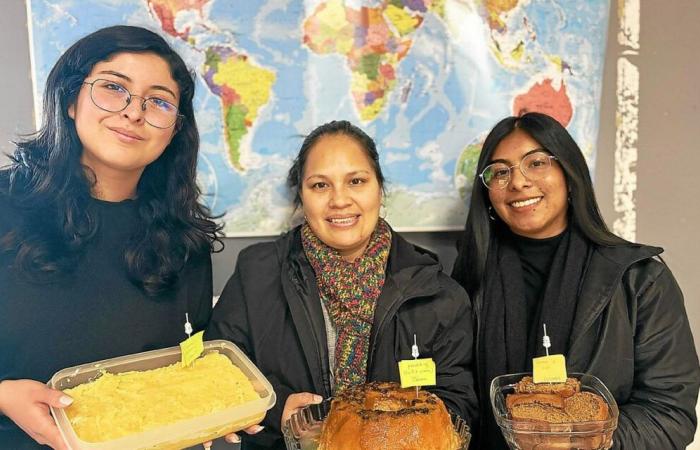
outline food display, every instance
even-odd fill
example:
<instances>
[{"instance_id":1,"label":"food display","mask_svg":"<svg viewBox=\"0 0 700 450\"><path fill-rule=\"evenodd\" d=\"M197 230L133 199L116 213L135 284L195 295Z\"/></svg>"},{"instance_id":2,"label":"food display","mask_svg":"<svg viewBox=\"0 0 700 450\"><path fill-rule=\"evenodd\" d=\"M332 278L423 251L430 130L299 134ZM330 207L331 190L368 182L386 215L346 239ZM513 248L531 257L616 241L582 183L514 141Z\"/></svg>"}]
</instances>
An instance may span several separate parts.
<instances>
[{"instance_id":1,"label":"food display","mask_svg":"<svg viewBox=\"0 0 700 450\"><path fill-rule=\"evenodd\" d=\"M515 374L494 378L491 387L491 399L495 417L509 446L516 450L542 450L565 449L596 450L609 449L612 445L612 434L617 426L618 410L614 399L602 382L595 377L583 374L571 374L565 383L534 383L530 374Z\"/></svg>"},{"instance_id":2,"label":"food display","mask_svg":"<svg viewBox=\"0 0 700 450\"><path fill-rule=\"evenodd\" d=\"M516 384L515 392L506 396L506 404L509 415L513 420L552 423L574 423L590 421L603 421L607 419L609 413L607 404L601 396L592 392L581 392L579 380L569 377L565 383L534 383L529 375Z\"/></svg>"},{"instance_id":3,"label":"food display","mask_svg":"<svg viewBox=\"0 0 700 450\"><path fill-rule=\"evenodd\" d=\"M72 450L170 450L181 449L237 431L260 422L277 400L271 385L240 349L227 340L204 341L204 355L185 368L181 365L181 348L175 347L119 357L64 369L56 373L48 383L50 387L64 391L75 400L68 408L50 408L62 436Z\"/></svg>"},{"instance_id":4,"label":"food display","mask_svg":"<svg viewBox=\"0 0 700 450\"><path fill-rule=\"evenodd\" d=\"M424 390L402 389L397 383L375 382L346 389L332 400L329 414L324 423L318 447L319 450L457 450L463 448L463 438L456 432L449 414L443 402L435 395Z\"/></svg>"},{"instance_id":5,"label":"food display","mask_svg":"<svg viewBox=\"0 0 700 450\"><path fill-rule=\"evenodd\" d=\"M68 418L79 438L87 442L103 442L142 432L182 420L213 413L260 398L249 379L225 356L219 353L209 353L193 362L188 368L179 362L165 367L143 371L133 371L115 374L105 373L95 380L63 391L74 399L73 404L65 409Z\"/></svg>"}]
</instances>

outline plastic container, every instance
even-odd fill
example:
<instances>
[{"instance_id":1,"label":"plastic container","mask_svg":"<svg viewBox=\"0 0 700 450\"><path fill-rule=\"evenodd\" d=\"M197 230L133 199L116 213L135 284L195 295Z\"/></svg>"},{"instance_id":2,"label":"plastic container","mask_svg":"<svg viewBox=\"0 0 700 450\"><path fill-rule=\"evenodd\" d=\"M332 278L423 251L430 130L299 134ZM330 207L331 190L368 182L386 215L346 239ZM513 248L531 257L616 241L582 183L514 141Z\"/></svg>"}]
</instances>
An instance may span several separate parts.
<instances>
[{"instance_id":1,"label":"plastic container","mask_svg":"<svg viewBox=\"0 0 700 450\"><path fill-rule=\"evenodd\" d=\"M551 424L511 420L507 411L505 399L507 394L515 392L515 385L525 376L531 375L529 372L499 376L492 381L490 389L490 397L494 415L506 441L512 450L556 450L566 449L589 450L605 450L612 447L612 434L617 427L619 412L617 405L612 395L605 385L597 377L587 374L571 373L567 376L580 380L581 385L581 391L595 393L601 396L607 403L609 410L609 416L608 420L568 423Z\"/></svg>"},{"instance_id":2,"label":"plastic container","mask_svg":"<svg viewBox=\"0 0 700 450\"><path fill-rule=\"evenodd\" d=\"M283 433L287 450L317 450L322 429L323 423L330 411L332 399L326 399L322 403L307 406L303 408L298 412L292 415L290 419L283 428ZM452 415L452 420L456 431L463 440L463 445L459 450L467 450L470 442L471 436L468 425L463 419L456 415Z\"/></svg>"},{"instance_id":3,"label":"plastic container","mask_svg":"<svg viewBox=\"0 0 700 450\"><path fill-rule=\"evenodd\" d=\"M108 441L94 443L82 441L76 434L64 410L51 408L51 412L65 441L72 450L139 450L143 449L156 450L181 449L240 430L260 422L264 418L266 411L273 407L276 401L276 396L269 382L237 346L230 342L222 340L204 342L204 353L218 352L229 358L249 379L260 398L249 402L206 415L180 421L143 432ZM61 390L68 389L95 379L104 371L111 373L148 370L167 366L180 361L181 355L179 346L157 350L114 358L64 369L56 373L48 383L50 387Z\"/></svg>"}]
</instances>

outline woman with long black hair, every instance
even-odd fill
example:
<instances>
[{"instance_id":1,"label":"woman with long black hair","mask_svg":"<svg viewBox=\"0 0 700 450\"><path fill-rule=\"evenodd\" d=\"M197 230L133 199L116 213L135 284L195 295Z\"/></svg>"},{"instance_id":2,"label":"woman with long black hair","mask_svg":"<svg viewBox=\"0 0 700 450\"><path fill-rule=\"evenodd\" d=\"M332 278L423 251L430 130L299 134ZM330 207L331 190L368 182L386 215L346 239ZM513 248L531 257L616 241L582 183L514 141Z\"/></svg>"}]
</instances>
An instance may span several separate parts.
<instances>
[{"instance_id":1,"label":"woman with long black hair","mask_svg":"<svg viewBox=\"0 0 700 450\"><path fill-rule=\"evenodd\" d=\"M61 56L47 78L43 108L43 126L36 134L19 143L9 167L0 172L0 448L27 449L47 444L57 449L65 448L47 406L65 407L72 399L44 385L54 372L62 368L121 355L176 345L187 336L183 332L186 314L195 331L205 328L212 308L211 251L219 239L220 229L202 203L195 178L199 139L193 111L194 80L180 56L158 35L140 27L116 26L97 31L79 40Z\"/></svg>"},{"instance_id":2,"label":"woman with long black hair","mask_svg":"<svg viewBox=\"0 0 700 450\"><path fill-rule=\"evenodd\" d=\"M599 377L613 394L620 408L619 424L613 438L615 449L683 449L692 441L696 425L695 408L700 382L700 369L680 289L668 267L658 257L663 249L628 242L609 232L600 214L584 156L565 128L549 116L537 112L501 120L487 136L480 155L467 221L453 275L463 285L473 300L477 325L477 383L483 420L476 435L483 449L507 449L489 406L489 384L496 375L532 371L532 357L542 356L543 323L553 343L549 353L566 355L567 371L588 373Z\"/></svg>"}]
</instances>

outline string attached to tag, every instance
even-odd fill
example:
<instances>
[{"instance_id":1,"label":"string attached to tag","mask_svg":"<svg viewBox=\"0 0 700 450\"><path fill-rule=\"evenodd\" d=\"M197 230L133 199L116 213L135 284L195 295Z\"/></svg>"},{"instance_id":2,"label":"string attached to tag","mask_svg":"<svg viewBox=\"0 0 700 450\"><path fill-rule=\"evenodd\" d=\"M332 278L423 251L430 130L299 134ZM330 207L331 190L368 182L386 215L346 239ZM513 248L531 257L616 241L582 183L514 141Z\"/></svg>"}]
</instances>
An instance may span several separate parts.
<instances>
[{"instance_id":1,"label":"string attached to tag","mask_svg":"<svg viewBox=\"0 0 700 450\"><path fill-rule=\"evenodd\" d=\"M188 313L186 313L186 321L184 327L185 332L188 336L187 339L180 343L181 353L181 362L183 366L189 366L202 354L204 350L203 335L204 331L200 331L192 336L193 329L189 319Z\"/></svg>"},{"instance_id":2,"label":"string attached to tag","mask_svg":"<svg viewBox=\"0 0 700 450\"><path fill-rule=\"evenodd\" d=\"M411 348L412 349L411 353L414 360L417 360L419 356L419 350L417 344L417 339L416 334L413 335L414 339L414 343ZM416 398L418 398L419 394L419 386L415 387L416 394Z\"/></svg>"},{"instance_id":3,"label":"string attached to tag","mask_svg":"<svg viewBox=\"0 0 700 450\"><path fill-rule=\"evenodd\" d=\"M546 324L543 324L544 332L542 344L545 349L546 356L539 357L532 360L533 366L533 379L534 383L562 383L567 381L566 362L564 355L560 354L550 355L549 350L552 344L550 338L547 333Z\"/></svg>"},{"instance_id":4,"label":"string attached to tag","mask_svg":"<svg viewBox=\"0 0 700 450\"><path fill-rule=\"evenodd\" d=\"M186 322L184 326L185 332L188 336L188 338L191 337L191 332L192 334L193 329L190 322L189 321L188 313L186 313Z\"/></svg>"},{"instance_id":5,"label":"string attached to tag","mask_svg":"<svg viewBox=\"0 0 700 450\"><path fill-rule=\"evenodd\" d=\"M417 342L417 337L414 333L414 342L411 348L411 352L412 360L402 360L398 362L401 384L401 388L416 387L416 393L418 396L419 386L432 386L436 384L436 368L435 363L432 358L419 358L420 354Z\"/></svg>"},{"instance_id":6,"label":"string attached to tag","mask_svg":"<svg viewBox=\"0 0 700 450\"><path fill-rule=\"evenodd\" d=\"M543 339L543 345L545 349L546 353L546 356L549 356L549 349L551 346L551 342L549 336L547 335L546 324L543 323L544 332Z\"/></svg>"}]
</instances>

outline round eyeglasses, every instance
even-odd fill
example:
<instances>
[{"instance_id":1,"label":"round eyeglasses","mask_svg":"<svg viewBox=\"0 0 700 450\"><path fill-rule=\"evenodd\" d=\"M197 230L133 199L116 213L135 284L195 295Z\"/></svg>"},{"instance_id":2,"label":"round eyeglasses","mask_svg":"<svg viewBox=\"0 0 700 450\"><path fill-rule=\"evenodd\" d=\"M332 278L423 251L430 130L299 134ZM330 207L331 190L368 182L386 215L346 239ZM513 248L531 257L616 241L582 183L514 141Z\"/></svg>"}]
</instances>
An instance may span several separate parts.
<instances>
[{"instance_id":1,"label":"round eyeglasses","mask_svg":"<svg viewBox=\"0 0 700 450\"><path fill-rule=\"evenodd\" d=\"M144 113L144 118L147 123L156 128L163 129L172 127L182 115L178 113L178 108L171 103L162 99L155 97L146 98L132 94L123 86L113 81L101 79L97 79L91 82L83 82L83 84L91 86L90 96L95 106L105 111L112 112L120 112L127 108L135 96L142 99L141 108Z\"/></svg>"},{"instance_id":2,"label":"round eyeglasses","mask_svg":"<svg viewBox=\"0 0 700 450\"><path fill-rule=\"evenodd\" d=\"M555 156L548 153L542 148L538 148L526 155L518 164L510 166L502 162L495 162L485 167L479 176L484 184L488 189L495 190L504 189L510 181L511 177L511 173L514 168L518 167L523 175L530 180L537 180L543 178L547 173L551 167L552 161L557 159Z\"/></svg>"}]
</instances>

